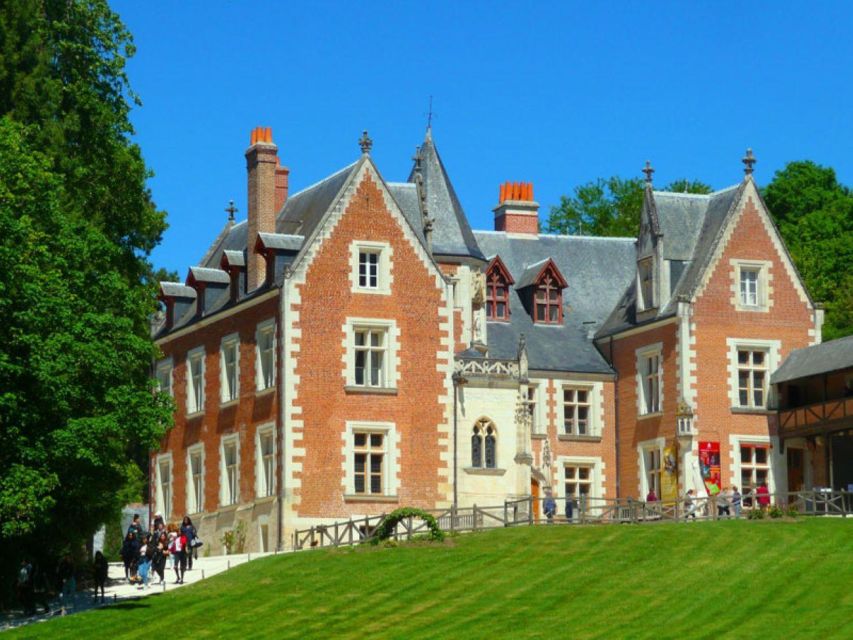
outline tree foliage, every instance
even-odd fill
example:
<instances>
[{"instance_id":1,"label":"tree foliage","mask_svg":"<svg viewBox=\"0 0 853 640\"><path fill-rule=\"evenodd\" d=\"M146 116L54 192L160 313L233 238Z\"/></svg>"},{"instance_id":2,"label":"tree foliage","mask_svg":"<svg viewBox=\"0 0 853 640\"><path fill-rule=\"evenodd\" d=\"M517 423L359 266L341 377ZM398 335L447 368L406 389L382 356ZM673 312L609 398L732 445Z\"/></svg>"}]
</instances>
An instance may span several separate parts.
<instances>
[{"instance_id":1,"label":"tree foliage","mask_svg":"<svg viewBox=\"0 0 853 640\"><path fill-rule=\"evenodd\" d=\"M165 215L154 207L146 183L149 172L132 137L129 111L136 100L128 84L124 62L133 52L131 36L104 0L10 0L0 5L0 308L5 322L0 323L0 536L6 568L14 555L29 550L45 555L75 546L116 513L129 493L138 493L139 473L128 466L158 441L171 418L171 399L152 392L149 369L155 350L148 333L149 317L154 310L153 269L147 257L165 230Z\"/></svg>"},{"instance_id":2,"label":"tree foliage","mask_svg":"<svg viewBox=\"0 0 853 640\"><path fill-rule=\"evenodd\" d=\"M601 178L576 187L572 196L561 196L559 205L552 207L546 228L549 232L576 235L631 237L637 234L640 224L640 216L642 211L644 182L640 179L624 179L616 176L605 179ZM664 190L693 193L710 193L712 190L710 186L697 180L680 179L668 185Z\"/></svg>"},{"instance_id":3,"label":"tree foliage","mask_svg":"<svg viewBox=\"0 0 853 640\"><path fill-rule=\"evenodd\" d=\"M813 298L826 304L824 339L831 339L853 333L853 194L849 188L839 183L833 169L819 165L811 161L789 162L784 169L776 172L772 181L763 191L763 197Z\"/></svg>"}]
</instances>

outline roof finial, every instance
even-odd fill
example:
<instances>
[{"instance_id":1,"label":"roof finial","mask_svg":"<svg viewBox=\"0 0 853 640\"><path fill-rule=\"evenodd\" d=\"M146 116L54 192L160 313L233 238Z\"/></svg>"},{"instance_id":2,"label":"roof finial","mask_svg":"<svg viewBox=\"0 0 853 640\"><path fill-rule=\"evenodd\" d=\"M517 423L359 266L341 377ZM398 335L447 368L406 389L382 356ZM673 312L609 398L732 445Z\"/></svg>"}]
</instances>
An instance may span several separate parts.
<instances>
[{"instance_id":1,"label":"roof finial","mask_svg":"<svg viewBox=\"0 0 853 640\"><path fill-rule=\"evenodd\" d=\"M235 214L238 210L233 200L229 200L229 206L224 210L229 214L228 221L233 223L235 220Z\"/></svg>"},{"instance_id":2,"label":"roof finial","mask_svg":"<svg viewBox=\"0 0 853 640\"><path fill-rule=\"evenodd\" d=\"M412 159L415 164L414 168L415 172L421 172L421 148L418 146L416 146L415 154Z\"/></svg>"},{"instance_id":3,"label":"roof finial","mask_svg":"<svg viewBox=\"0 0 853 640\"><path fill-rule=\"evenodd\" d=\"M647 160L644 167L642 171L646 175L645 181L648 186L652 186L652 176L655 171L651 164L649 160Z\"/></svg>"},{"instance_id":4,"label":"roof finial","mask_svg":"<svg viewBox=\"0 0 853 640\"><path fill-rule=\"evenodd\" d=\"M371 150L373 145L373 141L368 135L368 131L364 130L362 135L359 141L359 145L363 154L369 154Z\"/></svg>"},{"instance_id":5,"label":"roof finial","mask_svg":"<svg viewBox=\"0 0 853 640\"><path fill-rule=\"evenodd\" d=\"M429 100L429 107L427 120L427 128L426 135L427 139L431 139L431 124L433 117L433 109L432 107L433 97L434 96L430 95Z\"/></svg>"},{"instance_id":6,"label":"roof finial","mask_svg":"<svg viewBox=\"0 0 853 640\"><path fill-rule=\"evenodd\" d=\"M751 175L754 171L753 166L757 161L755 157L751 148L747 148L746 154L742 160L743 164L745 165L744 172L747 176Z\"/></svg>"}]
</instances>

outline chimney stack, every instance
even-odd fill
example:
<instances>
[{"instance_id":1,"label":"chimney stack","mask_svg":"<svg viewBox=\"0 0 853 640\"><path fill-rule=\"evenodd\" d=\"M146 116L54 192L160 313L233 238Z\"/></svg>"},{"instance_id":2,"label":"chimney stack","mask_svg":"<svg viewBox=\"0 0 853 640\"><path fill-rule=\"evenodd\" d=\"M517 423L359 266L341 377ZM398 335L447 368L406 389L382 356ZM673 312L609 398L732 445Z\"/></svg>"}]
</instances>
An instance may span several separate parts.
<instances>
[{"instance_id":1,"label":"chimney stack","mask_svg":"<svg viewBox=\"0 0 853 640\"><path fill-rule=\"evenodd\" d=\"M264 257L253 252L259 233L274 233L276 216L287 197L289 169L281 167L277 153L278 149L272 140L271 127L257 127L251 131L250 145L245 154L247 162L248 184L248 237L246 266L247 272L247 293L263 284L265 280L266 268Z\"/></svg>"},{"instance_id":2,"label":"chimney stack","mask_svg":"<svg viewBox=\"0 0 853 640\"><path fill-rule=\"evenodd\" d=\"M539 231L538 210L540 204L533 199L533 183L506 182L499 187L499 205L494 209L495 217L495 230L518 234L537 235Z\"/></svg>"}]
</instances>

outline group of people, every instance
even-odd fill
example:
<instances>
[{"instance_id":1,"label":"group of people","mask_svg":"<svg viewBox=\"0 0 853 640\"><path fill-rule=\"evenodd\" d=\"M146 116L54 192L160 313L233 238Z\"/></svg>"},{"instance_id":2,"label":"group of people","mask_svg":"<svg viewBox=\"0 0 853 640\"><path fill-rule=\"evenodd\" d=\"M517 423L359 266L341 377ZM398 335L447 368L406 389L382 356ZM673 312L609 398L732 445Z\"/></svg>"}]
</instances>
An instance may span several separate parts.
<instances>
[{"instance_id":1,"label":"group of people","mask_svg":"<svg viewBox=\"0 0 853 640\"><path fill-rule=\"evenodd\" d=\"M139 590L148 589L154 576L159 577L158 585L166 581L166 568L171 565L175 573L176 584L183 584L186 570L192 570L193 560L197 558L198 547L202 544L190 517L185 515L180 526L166 524L161 514L157 513L149 531L143 531L138 514L134 515L133 520L127 531L121 551L121 555L125 570L125 577L131 584L136 583Z\"/></svg>"},{"instance_id":2,"label":"group of people","mask_svg":"<svg viewBox=\"0 0 853 640\"><path fill-rule=\"evenodd\" d=\"M557 514L557 504L552 492L550 489L546 489L546 496L543 502L543 508L544 514L549 524L553 523L554 519ZM567 496L565 502L565 514L567 522L571 522L573 517L574 504L574 500L572 496Z\"/></svg>"},{"instance_id":3,"label":"group of people","mask_svg":"<svg viewBox=\"0 0 853 640\"><path fill-rule=\"evenodd\" d=\"M717 511L717 517L741 517L743 502L743 497L737 486L733 485L729 488L711 492ZM685 518L696 519L697 505L695 491L691 489L686 492L683 505ZM766 482L762 482L755 490L755 499L758 506L761 510L766 510L770 504L770 493ZM646 503L654 503L659 501L658 497L652 488L646 497Z\"/></svg>"},{"instance_id":4,"label":"group of people","mask_svg":"<svg viewBox=\"0 0 853 640\"><path fill-rule=\"evenodd\" d=\"M24 615L28 616L36 613L39 604L47 614L51 610L49 600L51 594L58 593L62 607L74 604L77 592L77 570L71 554L66 554L56 566L55 583L51 584L50 577L28 558L22 559L16 582L17 597L22 606ZM101 593L101 601L105 599L105 588L108 572L108 563L102 551L96 551L91 569L91 575L95 588L95 600Z\"/></svg>"}]
</instances>

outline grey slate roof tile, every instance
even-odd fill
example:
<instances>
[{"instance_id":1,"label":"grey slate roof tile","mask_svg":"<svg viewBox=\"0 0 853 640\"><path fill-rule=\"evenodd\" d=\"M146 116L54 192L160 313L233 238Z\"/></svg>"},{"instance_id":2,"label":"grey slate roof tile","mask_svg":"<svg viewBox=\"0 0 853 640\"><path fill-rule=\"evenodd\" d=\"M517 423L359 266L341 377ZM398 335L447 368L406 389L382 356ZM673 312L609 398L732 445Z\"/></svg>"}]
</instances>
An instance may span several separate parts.
<instances>
[{"instance_id":1,"label":"grey slate roof tile","mask_svg":"<svg viewBox=\"0 0 853 640\"><path fill-rule=\"evenodd\" d=\"M304 237L300 235L296 235L275 233L259 233L258 236L266 248L270 249L286 251L299 251L304 241Z\"/></svg>"},{"instance_id":2,"label":"grey slate roof tile","mask_svg":"<svg viewBox=\"0 0 853 640\"><path fill-rule=\"evenodd\" d=\"M189 268L190 273L196 282L200 282L230 285L230 279L229 274L219 268L210 268L195 266Z\"/></svg>"},{"instance_id":3,"label":"grey slate roof tile","mask_svg":"<svg viewBox=\"0 0 853 640\"><path fill-rule=\"evenodd\" d=\"M847 369L853 369L853 335L816 345L792 351L781 365L771 376L770 383L776 384L806 377Z\"/></svg>"}]
</instances>

